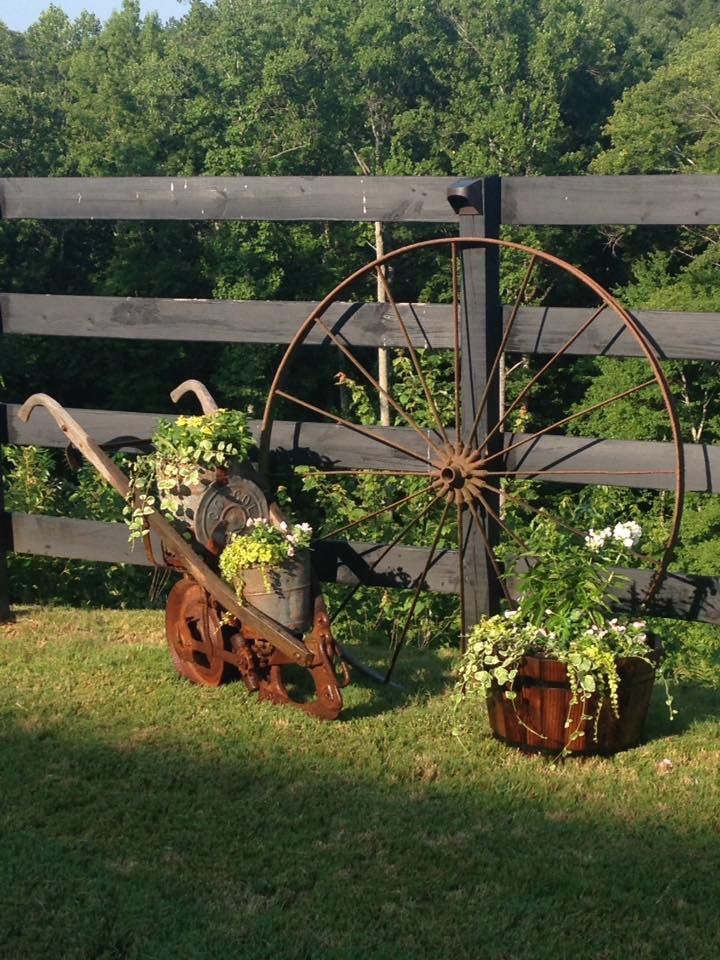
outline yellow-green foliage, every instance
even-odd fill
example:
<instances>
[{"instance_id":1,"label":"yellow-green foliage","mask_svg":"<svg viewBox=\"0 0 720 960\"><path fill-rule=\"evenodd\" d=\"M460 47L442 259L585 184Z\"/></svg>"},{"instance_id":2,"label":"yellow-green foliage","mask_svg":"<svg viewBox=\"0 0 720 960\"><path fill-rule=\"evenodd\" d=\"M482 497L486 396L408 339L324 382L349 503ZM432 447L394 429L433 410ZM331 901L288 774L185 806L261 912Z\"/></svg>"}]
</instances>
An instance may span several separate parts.
<instances>
[{"instance_id":1,"label":"yellow-green foliage","mask_svg":"<svg viewBox=\"0 0 720 960\"><path fill-rule=\"evenodd\" d=\"M312 535L312 528L307 523L295 524L290 527L284 522L277 526L264 519L254 519L250 518L245 532L232 535L220 558L220 570L223 577L241 594L244 586L243 572L250 568L260 568L267 588L271 589L267 576L269 571L280 566L299 552L308 548Z\"/></svg>"}]
</instances>

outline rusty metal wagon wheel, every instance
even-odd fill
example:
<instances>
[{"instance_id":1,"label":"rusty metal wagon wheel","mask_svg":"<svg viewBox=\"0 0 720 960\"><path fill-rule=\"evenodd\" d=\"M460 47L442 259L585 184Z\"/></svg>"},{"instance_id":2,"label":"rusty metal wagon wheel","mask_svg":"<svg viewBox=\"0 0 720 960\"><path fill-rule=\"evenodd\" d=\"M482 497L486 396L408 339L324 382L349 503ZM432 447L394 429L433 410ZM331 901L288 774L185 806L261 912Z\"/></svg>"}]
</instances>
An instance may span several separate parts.
<instances>
[{"instance_id":1,"label":"rusty metal wagon wheel","mask_svg":"<svg viewBox=\"0 0 720 960\"><path fill-rule=\"evenodd\" d=\"M565 530L569 526L541 501L530 502L517 491L522 481L532 481L536 489L579 491L586 482L667 490L666 535L642 594L646 605L657 592L677 539L683 504L683 451L678 420L664 372L650 342L632 316L592 278L554 255L507 240L461 237L426 241L401 248L369 263L346 278L315 307L287 349L272 384L264 413L260 462L268 469L271 449L284 445L276 422L282 417L317 421L354 440L338 462L321 462L313 471L315 484L376 477L389 487L386 496L360 516L333 530L321 530L321 539L371 540L379 525L392 525L392 533L366 566L370 576L397 545L407 543L428 548L422 569L408 585L413 590L405 621L396 636L385 678L389 677L408 634L419 599L429 577L452 541L456 551L460 608L464 609L469 557L468 545L487 554L490 572L501 581L502 571L496 548L498 536L524 549L522 534L511 517L524 510L530 518L540 510ZM577 431L583 420L637 395L651 392L663 416L673 455L660 467L573 469L562 453L539 464L534 452L544 443ZM607 332L609 320L612 329L633 339L647 375L615 395L551 417L536 428L520 434L522 416L570 356L581 352L583 336L593 338L593 324ZM477 251L497 252L510 261L520 282L510 301L496 358L488 363L486 385L474 399L475 417L463 419L463 396L470 389L464 381L463 324L482 321L466 316L463 276L466 259ZM523 307L532 299L546 304L552 291L561 290L563 301L588 305L572 334L536 362L537 367L503 408L494 400L507 375L505 356ZM322 343L335 347L342 366L337 382L350 386L353 400L342 405L331 388L309 382L301 346ZM383 323L384 339L402 373L402 383L383 386L374 365L375 351L360 347L364 309ZM426 328L433 312L421 302L439 295L449 302L444 311L450 322L434 343ZM367 410L378 409L383 399L391 415L391 427L375 427ZM429 297L422 294L429 266L433 274ZM386 302L371 304L377 284ZM339 604L343 607L356 587Z\"/></svg>"},{"instance_id":2,"label":"rusty metal wagon wheel","mask_svg":"<svg viewBox=\"0 0 720 960\"><path fill-rule=\"evenodd\" d=\"M188 579L183 579L172 588L168 597L166 608L166 634L172 661L178 673L195 684L216 687L228 680L233 672L232 666L213 651L212 641L221 634L222 628L217 612L206 591L197 583Z\"/></svg>"}]
</instances>

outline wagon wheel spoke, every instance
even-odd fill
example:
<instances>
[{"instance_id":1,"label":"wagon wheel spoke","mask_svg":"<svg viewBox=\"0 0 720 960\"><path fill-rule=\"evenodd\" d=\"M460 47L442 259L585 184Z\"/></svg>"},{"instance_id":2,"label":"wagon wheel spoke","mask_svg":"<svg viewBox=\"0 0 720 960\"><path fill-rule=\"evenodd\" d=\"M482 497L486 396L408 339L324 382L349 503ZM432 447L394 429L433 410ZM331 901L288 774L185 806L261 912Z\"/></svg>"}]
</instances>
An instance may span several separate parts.
<instances>
[{"instance_id":1,"label":"wagon wheel spoke","mask_svg":"<svg viewBox=\"0 0 720 960\"><path fill-rule=\"evenodd\" d=\"M387 504L376 510L342 526L333 531L318 538L320 541L333 539L338 535L366 522L415 499L420 496L429 492L435 488L435 482L425 487L391 503Z\"/></svg>"},{"instance_id":2,"label":"wagon wheel spoke","mask_svg":"<svg viewBox=\"0 0 720 960\"><path fill-rule=\"evenodd\" d=\"M610 477L672 475L675 471L669 470L603 470L599 469L593 470L587 469L583 470L567 469L549 469L539 468L534 470L508 470L486 471L484 475L492 477L514 477L541 480L546 477L561 476L587 476Z\"/></svg>"},{"instance_id":3,"label":"wagon wheel spoke","mask_svg":"<svg viewBox=\"0 0 720 960\"><path fill-rule=\"evenodd\" d=\"M397 401L389 391L383 388L379 382L343 343L319 317L316 322L331 341L350 361L362 375L387 402L408 424L420 437L438 453L441 453L440 449L430 437L428 431L420 427L413 418Z\"/></svg>"},{"instance_id":4,"label":"wagon wheel spoke","mask_svg":"<svg viewBox=\"0 0 720 960\"><path fill-rule=\"evenodd\" d=\"M503 520L498 512L491 506L486 498L482 494L478 494L477 499L482 505L485 511L493 519L500 529L508 536L515 541L518 546L527 554L529 553L529 547L509 525Z\"/></svg>"},{"instance_id":5,"label":"wagon wheel spoke","mask_svg":"<svg viewBox=\"0 0 720 960\"><path fill-rule=\"evenodd\" d=\"M517 409L521 402L525 399L532 388L559 360L579 337L584 333L603 311L607 308L608 304L605 302L599 306L572 336L568 339L531 379L520 392L515 399L501 415L496 423L482 442L481 447L487 448L490 440L496 435L511 414Z\"/></svg>"},{"instance_id":6,"label":"wagon wheel spoke","mask_svg":"<svg viewBox=\"0 0 720 960\"><path fill-rule=\"evenodd\" d=\"M513 604L514 602L506 583L503 571L501 569L494 551L490 543L484 526L474 503L469 504L471 513L491 564L505 596L509 603Z\"/></svg>"},{"instance_id":7,"label":"wagon wheel spoke","mask_svg":"<svg viewBox=\"0 0 720 960\"><path fill-rule=\"evenodd\" d=\"M401 541L427 514L435 505L442 496L437 495L433 500L422 508L418 513L414 515L390 543L384 546L381 552L369 566L369 572L374 573L378 566L382 561ZM334 615L339 614L364 583L360 581L353 585L339 604L333 608Z\"/></svg>"},{"instance_id":8,"label":"wagon wheel spoke","mask_svg":"<svg viewBox=\"0 0 720 960\"><path fill-rule=\"evenodd\" d=\"M432 466L431 461L419 454L376 433L369 429L353 423L347 420L288 393L283 390L277 389L276 395L328 419L352 431L360 434L376 442L393 449L411 458L424 463L428 466ZM427 439L424 435L422 439Z\"/></svg>"},{"instance_id":9,"label":"wagon wheel spoke","mask_svg":"<svg viewBox=\"0 0 720 960\"><path fill-rule=\"evenodd\" d=\"M387 300L392 306L397 322L400 327L407 345L410 357L436 425L435 429L442 437L445 442L450 442L445 429L423 372L418 355L400 311L396 300L388 283L382 268L378 267L377 271L383 287Z\"/></svg>"},{"instance_id":10,"label":"wagon wheel spoke","mask_svg":"<svg viewBox=\"0 0 720 960\"><path fill-rule=\"evenodd\" d=\"M386 683L391 679L400 651L404 645L413 615L428 572L432 564L440 537L445 524L451 503L447 500L428 554L427 560L415 587L409 611L406 617L401 634L395 643L390 663L385 676Z\"/></svg>"},{"instance_id":11,"label":"wagon wheel spoke","mask_svg":"<svg viewBox=\"0 0 720 960\"><path fill-rule=\"evenodd\" d=\"M489 488L507 499L512 501L524 509L537 515L542 515L546 517L559 528L563 529L584 540L587 535L587 531L584 531L564 521L545 506L536 506L518 495L513 491L504 486L501 490L488 484ZM630 549L628 552L631 557L641 560L647 560L648 558L642 554L634 550Z\"/></svg>"},{"instance_id":12,"label":"wagon wheel spoke","mask_svg":"<svg viewBox=\"0 0 720 960\"><path fill-rule=\"evenodd\" d=\"M456 519L458 531L458 580L460 612L461 645L461 649L464 653L467 628L465 609L464 563L467 540L464 533L464 521L462 505L459 502L456 506Z\"/></svg>"},{"instance_id":13,"label":"wagon wheel spoke","mask_svg":"<svg viewBox=\"0 0 720 960\"><path fill-rule=\"evenodd\" d=\"M545 506L537 506L521 497L511 490L506 487L498 488L488 484L488 488L496 494L516 503L524 509L537 515L545 515L559 527L564 529L579 537L585 537L585 532L569 524L562 520Z\"/></svg>"},{"instance_id":14,"label":"wagon wheel spoke","mask_svg":"<svg viewBox=\"0 0 720 960\"><path fill-rule=\"evenodd\" d=\"M630 388L602 401L596 403L535 432L496 452L485 458L484 462L488 463L520 447L529 443L559 427L564 426L580 418L605 407L613 403L626 398L648 387L657 385L655 379L652 378L645 382Z\"/></svg>"},{"instance_id":15,"label":"wagon wheel spoke","mask_svg":"<svg viewBox=\"0 0 720 960\"><path fill-rule=\"evenodd\" d=\"M534 254L531 259L518 292L509 318L504 330L500 346L494 360L478 405L471 429L468 436L468 443L472 445L477 444L477 430L489 397L491 389L499 373L503 359L520 307L524 302L529 282L538 259ZM506 411L504 419L512 411Z\"/></svg>"},{"instance_id":16,"label":"wagon wheel spoke","mask_svg":"<svg viewBox=\"0 0 720 960\"><path fill-rule=\"evenodd\" d=\"M394 476L422 477L428 475L429 470L399 470L367 468L326 470L313 468L310 475L335 476Z\"/></svg>"}]
</instances>

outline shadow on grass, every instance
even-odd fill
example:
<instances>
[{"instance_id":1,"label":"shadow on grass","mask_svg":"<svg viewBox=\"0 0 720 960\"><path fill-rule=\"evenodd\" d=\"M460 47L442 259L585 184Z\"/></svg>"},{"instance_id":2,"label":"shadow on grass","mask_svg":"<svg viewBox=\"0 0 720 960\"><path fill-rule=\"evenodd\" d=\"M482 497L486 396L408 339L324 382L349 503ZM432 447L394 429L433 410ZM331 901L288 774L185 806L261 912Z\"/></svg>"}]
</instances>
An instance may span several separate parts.
<instances>
[{"instance_id":1,"label":"shadow on grass","mask_svg":"<svg viewBox=\"0 0 720 960\"><path fill-rule=\"evenodd\" d=\"M317 752L282 754L248 749L240 736L177 744L166 731L140 732L125 745L113 746L86 735L70 740L58 730L6 723L0 746L2 846L0 850L0 954L4 960L82 960L214 958L365 960L442 957L555 960L576 955L601 960L677 957L714 960L720 955L720 849L714 827L673 829L631 809L622 820L605 814L599 798L577 792L569 802L542 785L548 768L537 764L536 779L482 774L461 789L420 772L394 782L367 771L360 758L340 758Z\"/></svg>"},{"instance_id":2,"label":"shadow on grass","mask_svg":"<svg viewBox=\"0 0 720 960\"><path fill-rule=\"evenodd\" d=\"M348 720L379 715L400 709L416 700L418 696L426 697L442 694L454 681L453 670L454 662L448 651L435 648L409 646L401 652L391 683L384 683L365 674L359 668L352 668L352 684L369 690L372 698L361 703L349 705L343 710L342 719ZM366 643L348 648L349 652L384 678L390 659L390 651L380 643Z\"/></svg>"},{"instance_id":3,"label":"shadow on grass","mask_svg":"<svg viewBox=\"0 0 720 960\"><path fill-rule=\"evenodd\" d=\"M684 683L671 686L671 692L673 704L678 713L671 722L668 717L668 709L658 686L655 691L649 721L654 736L661 736L679 734L694 728L698 724L708 720L717 720L720 715L720 690L698 684Z\"/></svg>"}]
</instances>

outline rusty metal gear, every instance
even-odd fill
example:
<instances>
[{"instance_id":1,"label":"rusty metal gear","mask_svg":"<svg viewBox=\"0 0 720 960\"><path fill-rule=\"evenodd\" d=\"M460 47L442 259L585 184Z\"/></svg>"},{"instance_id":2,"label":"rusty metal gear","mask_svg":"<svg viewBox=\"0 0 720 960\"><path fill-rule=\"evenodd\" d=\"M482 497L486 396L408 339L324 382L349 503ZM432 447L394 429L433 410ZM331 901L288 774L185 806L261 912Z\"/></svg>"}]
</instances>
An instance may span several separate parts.
<instances>
[{"instance_id":1,"label":"rusty metal gear","mask_svg":"<svg viewBox=\"0 0 720 960\"><path fill-rule=\"evenodd\" d=\"M178 673L195 684L217 687L228 680L234 672L232 665L223 658L221 652L224 646L222 637L223 627L217 607L204 588L191 579L183 579L172 588L168 597L166 609L166 634L172 661Z\"/></svg>"}]
</instances>

